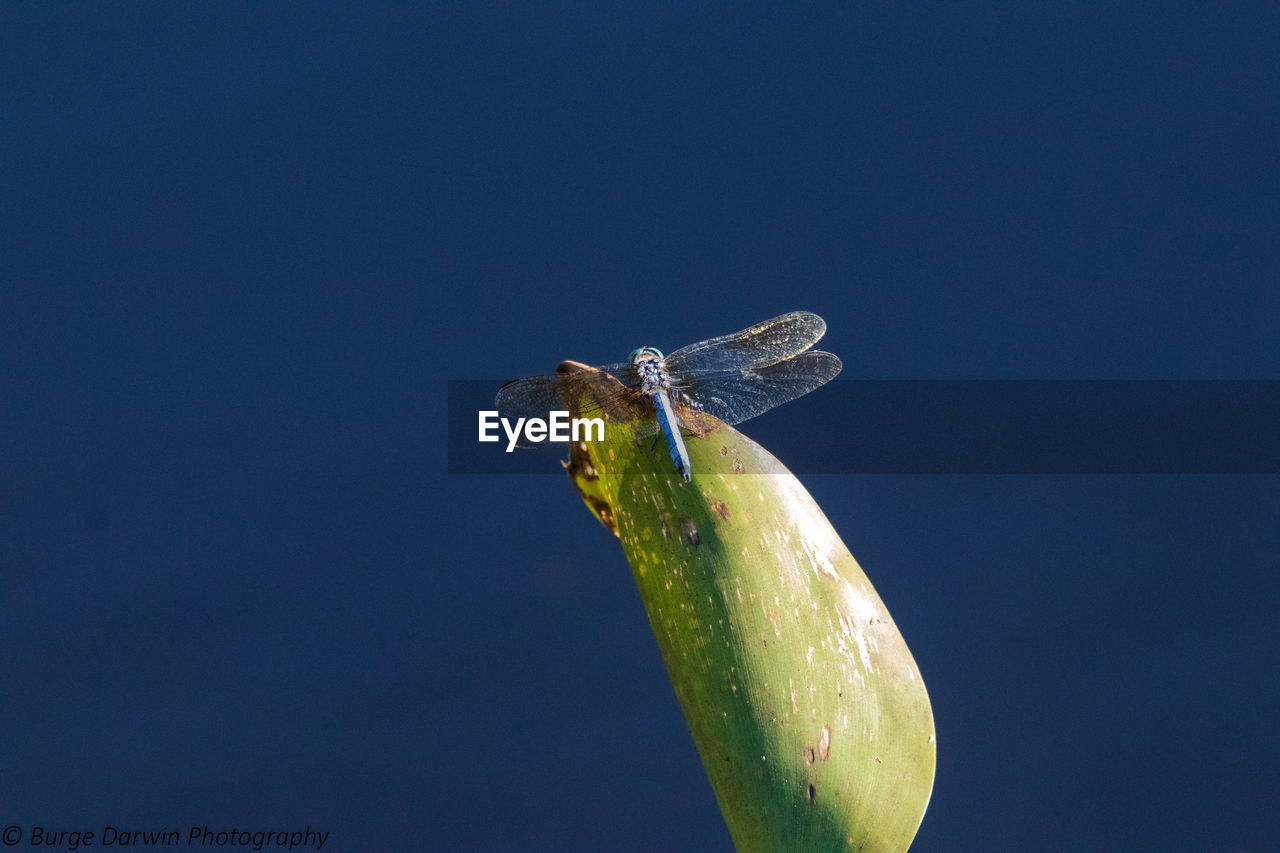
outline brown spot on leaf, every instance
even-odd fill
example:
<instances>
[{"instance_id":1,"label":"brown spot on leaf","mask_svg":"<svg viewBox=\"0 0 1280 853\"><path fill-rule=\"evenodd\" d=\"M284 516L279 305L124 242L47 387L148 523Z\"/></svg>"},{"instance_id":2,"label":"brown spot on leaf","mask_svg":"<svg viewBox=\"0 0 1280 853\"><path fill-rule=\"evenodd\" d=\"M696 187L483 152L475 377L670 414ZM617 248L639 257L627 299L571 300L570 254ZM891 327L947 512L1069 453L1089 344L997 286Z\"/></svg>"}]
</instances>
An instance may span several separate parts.
<instances>
[{"instance_id":1,"label":"brown spot on leaf","mask_svg":"<svg viewBox=\"0 0 1280 853\"><path fill-rule=\"evenodd\" d=\"M570 475L584 482L593 482L599 479L598 471L591 462L588 448L580 443L577 459L569 461L562 461L562 466L569 471Z\"/></svg>"},{"instance_id":2,"label":"brown spot on leaf","mask_svg":"<svg viewBox=\"0 0 1280 853\"><path fill-rule=\"evenodd\" d=\"M619 532L611 505L606 501L600 498L593 496L586 496L585 498L592 510L598 517L604 526L612 532L615 536L619 536Z\"/></svg>"},{"instance_id":3,"label":"brown spot on leaf","mask_svg":"<svg viewBox=\"0 0 1280 853\"><path fill-rule=\"evenodd\" d=\"M824 724L818 743L818 756L823 761L827 761L830 753L831 737L831 730L829 726Z\"/></svg>"},{"instance_id":4,"label":"brown spot on leaf","mask_svg":"<svg viewBox=\"0 0 1280 853\"><path fill-rule=\"evenodd\" d=\"M700 536L696 527L692 520L685 520L682 524L682 530L684 538L687 544L696 549L700 546L701 541Z\"/></svg>"},{"instance_id":5,"label":"brown spot on leaf","mask_svg":"<svg viewBox=\"0 0 1280 853\"><path fill-rule=\"evenodd\" d=\"M811 765L815 762L816 758L815 748L811 746L805 746L804 751L804 755L806 764Z\"/></svg>"},{"instance_id":6,"label":"brown spot on leaf","mask_svg":"<svg viewBox=\"0 0 1280 853\"><path fill-rule=\"evenodd\" d=\"M814 784L809 784L807 791L808 798L810 802L814 802L816 797L816 790Z\"/></svg>"},{"instance_id":7,"label":"brown spot on leaf","mask_svg":"<svg viewBox=\"0 0 1280 853\"><path fill-rule=\"evenodd\" d=\"M730 512L725 502L716 498L710 498L708 504L712 512L725 522L730 522Z\"/></svg>"}]
</instances>

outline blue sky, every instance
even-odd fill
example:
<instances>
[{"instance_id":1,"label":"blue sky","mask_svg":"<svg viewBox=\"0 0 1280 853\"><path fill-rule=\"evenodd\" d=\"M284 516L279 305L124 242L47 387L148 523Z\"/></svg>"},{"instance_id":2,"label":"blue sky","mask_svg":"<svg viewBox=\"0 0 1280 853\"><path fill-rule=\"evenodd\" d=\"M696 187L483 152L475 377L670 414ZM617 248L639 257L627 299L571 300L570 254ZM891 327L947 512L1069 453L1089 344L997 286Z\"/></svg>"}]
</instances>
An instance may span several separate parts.
<instances>
[{"instance_id":1,"label":"blue sky","mask_svg":"<svg viewBox=\"0 0 1280 853\"><path fill-rule=\"evenodd\" d=\"M30 6L2 13L0 48L0 543L0 818L24 825L324 824L338 850L730 848L619 549L560 476L449 476L443 447L447 382L547 372L561 359L614 362L642 343L669 349L798 308L822 314L847 379L1280 379L1280 166L1280 9L1271 4L926 4L880 9L592 4L398 6ZM939 738L938 782L915 849L1272 849L1280 765L1274 730L1280 490L1276 476L815 476L804 479L892 611L930 688ZM805 438L783 434L768 445L784 462ZM858 411L830 410L833 431Z\"/></svg>"}]
</instances>

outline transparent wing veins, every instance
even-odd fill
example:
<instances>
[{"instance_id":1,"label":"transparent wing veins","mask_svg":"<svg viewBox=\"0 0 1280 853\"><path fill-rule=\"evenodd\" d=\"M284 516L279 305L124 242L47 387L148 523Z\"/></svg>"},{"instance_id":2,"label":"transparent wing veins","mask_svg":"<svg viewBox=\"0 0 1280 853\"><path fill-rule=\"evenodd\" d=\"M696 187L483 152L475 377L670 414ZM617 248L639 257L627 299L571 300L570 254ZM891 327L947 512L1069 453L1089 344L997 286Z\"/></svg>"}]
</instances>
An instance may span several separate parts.
<instances>
[{"instance_id":1,"label":"transparent wing veins","mask_svg":"<svg viewBox=\"0 0 1280 853\"><path fill-rule=\"evenodd\" d=\"M825 334L826 324L818 315L809 312L797 311L779 316L734 333L709 339L683 347L670 354L665 360L668 370L673 374L693 376L735 370L758 368L791 358L810 349Z\"/></svg>"},{"instance_id":2,"label":"transparent wing veins","mask_svg":"<svg viewBox=\"0 0 1280 853\"><path fill-rule=\"evenodd\" d=\"M693 406L716 417L730 425L736 425L804 395L827 383L841 371L843 365L837 356L823 351L810 351L780 362L748 370L725 371L694 378L678 389L693 402Z\"/></svg>"}]
</instances>

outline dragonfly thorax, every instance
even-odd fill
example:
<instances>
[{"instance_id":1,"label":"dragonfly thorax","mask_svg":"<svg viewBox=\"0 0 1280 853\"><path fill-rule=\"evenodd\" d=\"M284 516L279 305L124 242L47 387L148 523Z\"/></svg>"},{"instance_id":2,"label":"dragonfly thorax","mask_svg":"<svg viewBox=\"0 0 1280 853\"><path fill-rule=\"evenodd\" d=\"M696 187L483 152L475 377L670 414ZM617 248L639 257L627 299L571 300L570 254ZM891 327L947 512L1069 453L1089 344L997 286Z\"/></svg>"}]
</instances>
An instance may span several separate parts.
<instances>
[{"instance_id":1,"label":"dragonfly thorax","mask_svg":"<svg viewBox=\"0 0 1280 853\"><path fill-rule=\"evenodd\" d=\"M634 351L631 355L631 363L635 368L640 381L642 393L650 394L656 391L670 386L670 378L664 363L664 357L660 351L650 347L643 347Z\"/></svg>"}]
</instances>

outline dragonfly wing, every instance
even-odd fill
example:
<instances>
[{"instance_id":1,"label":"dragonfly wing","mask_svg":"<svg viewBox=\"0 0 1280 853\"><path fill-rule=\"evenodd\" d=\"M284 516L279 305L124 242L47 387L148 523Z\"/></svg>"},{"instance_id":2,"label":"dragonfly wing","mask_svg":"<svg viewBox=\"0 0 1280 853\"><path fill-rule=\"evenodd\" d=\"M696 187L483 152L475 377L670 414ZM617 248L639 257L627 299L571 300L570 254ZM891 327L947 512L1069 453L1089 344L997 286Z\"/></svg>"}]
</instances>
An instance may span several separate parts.
<instances>
[{"instance_id":1,"label":"dragonfly wing","mask_svg":"<svg viewBox=\"0 0 1280 853\"><path fill-rule=\"evenodd\" d=\"M614 421L629 421L636 417L636 402L640 395L622 383L621 377L626 377L631 365L621 363L592 368L572 362L565 362L558 374L526 377L505 383L497 392L495 404L500 416L513 424L520 418L536 418L547 419L551 411L568 411L577 416L588 418L602 417ZM518 446L542 446L543 443L529 442L523 435Z\"/></svg>"},{"instance_id":2,"label":"dragonfly wing","mask_svg":"<svg viewBox=\"0 0 1280 853\"><path fill-rule=\"evenodd\" d=\"M683 347L669 355L665 361L668 371L680 381L700 374L743 370L761 367L791 358L810 349L824 334L827 324L814 313L799 311L782 315L735 333L709 339Z\"/></svg>"},{"instance_id":3,"label":"dragonfly wing","mask_svg":"<svg viewBox=\"0 0 1280 853\"><path fill-rule=\"evenodd\" d=\"M549 411L567 409L567 404L562 396L560 378L556 375L542 375L522 378L505 383L499 390L495 398L495 404L501 416L513 421L518 418L539 417L546 418Z\"/></svg>"},{"instance_id":4,"label":"dragonfly wing","mask_svg":"<svg viewBox=\"0 0 1280 853\"><path fill-rule=\"evenodd\" d=\"M694 402L694 407L712 415L731 425L740 423L810 392L834 378L842 368L841 360L833 354L821 351L811 351L783 361L749 370L728 371L700 377L682 389Z\"/></svg>"}]
</instances>

